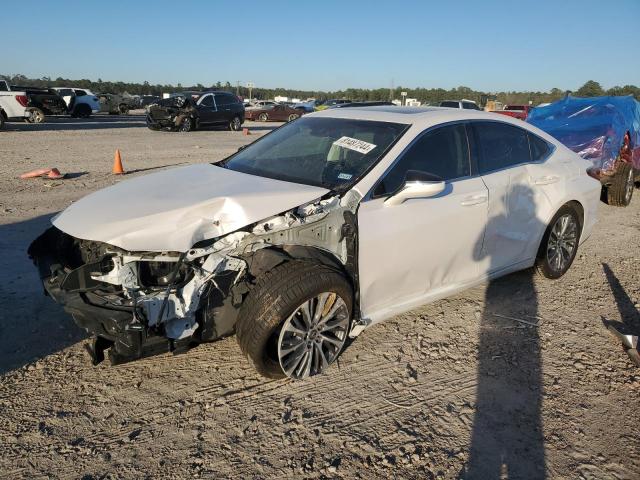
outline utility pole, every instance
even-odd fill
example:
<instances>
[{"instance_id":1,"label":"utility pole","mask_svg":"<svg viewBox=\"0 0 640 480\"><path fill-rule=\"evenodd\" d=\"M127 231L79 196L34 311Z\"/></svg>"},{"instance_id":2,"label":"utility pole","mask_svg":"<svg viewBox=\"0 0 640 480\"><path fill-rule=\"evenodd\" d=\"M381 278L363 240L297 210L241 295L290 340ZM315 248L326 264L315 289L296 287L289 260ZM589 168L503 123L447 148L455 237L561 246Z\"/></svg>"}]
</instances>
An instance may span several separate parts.
<instances>
[{"instance_id":1,"label":"utility pole","mask_svg":"<svg viewBox=\"0 0 640 480\"><path fill-rule=\"evenodd\" d=\"M247 84L246 85L249 90L249 100L252 100L252 90L254 87L255 86L253 82L247 82Z\"/></svg>"}]
</instances>

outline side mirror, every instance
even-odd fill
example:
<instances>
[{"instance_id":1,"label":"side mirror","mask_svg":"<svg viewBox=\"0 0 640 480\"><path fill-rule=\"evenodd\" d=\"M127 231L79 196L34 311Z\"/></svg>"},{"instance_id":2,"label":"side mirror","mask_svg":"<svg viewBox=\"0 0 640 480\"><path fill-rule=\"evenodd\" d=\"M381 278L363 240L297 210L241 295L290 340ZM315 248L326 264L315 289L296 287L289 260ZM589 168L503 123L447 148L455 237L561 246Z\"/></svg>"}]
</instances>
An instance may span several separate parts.
<instances>
[{"instance_id":1,"label":"side mirror","mask_svg":"<svg viewBox=\"0 0 640 480\"><path fill-rule=\"evenodd\" d=\"M444 191L446 186L444 180L439 176L425 172L414 170L409 170L406 174L403 186L394 194L385 200L385 206L399 205L409 199L426 198L432 197L437 195Z\"/></svg>"}]
</instances>

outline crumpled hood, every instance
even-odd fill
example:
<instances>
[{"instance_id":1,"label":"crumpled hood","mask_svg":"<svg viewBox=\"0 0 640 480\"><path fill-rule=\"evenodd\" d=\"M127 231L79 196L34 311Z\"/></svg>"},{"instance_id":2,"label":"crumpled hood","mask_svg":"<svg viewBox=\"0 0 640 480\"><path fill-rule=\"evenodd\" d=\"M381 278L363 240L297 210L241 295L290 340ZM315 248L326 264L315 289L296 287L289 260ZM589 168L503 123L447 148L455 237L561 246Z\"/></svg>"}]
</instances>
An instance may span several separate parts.
<instances>
[{"instance_id":1,"label":"crumpled hood","mask_svg":"<svg viewBox=\"0 0 640 480\"><path fill-rule=\"evenodd\" d=\"M199 164L167 170L128 180L90 194L70 206L51 222L60 230L77 238L103 242L131 251L186 251L199 241L224 235L250 224L280 213L316 199L329 191L322 188L281 181L237 172L209 164Z\"/></svg>"}]
</instances>

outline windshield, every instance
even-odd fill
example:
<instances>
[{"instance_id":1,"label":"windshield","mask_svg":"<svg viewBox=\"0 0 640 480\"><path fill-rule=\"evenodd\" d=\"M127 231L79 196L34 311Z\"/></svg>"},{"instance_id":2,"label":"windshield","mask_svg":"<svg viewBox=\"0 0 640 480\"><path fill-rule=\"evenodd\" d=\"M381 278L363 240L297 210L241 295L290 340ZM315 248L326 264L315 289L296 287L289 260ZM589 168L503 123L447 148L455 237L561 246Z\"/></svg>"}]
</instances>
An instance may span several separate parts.
<instances>
[{"instance_id":1,"label":"windshield","mask_svg":"<svg viewBox=\"0 0 640 480\"><path fill-rule=\"evenodd\" d=\"M404 132L409 125L384 122L330 118L311 118L300 119L285 125L262 139L250 145L225 161L221 165L232 170L292 182L334 189L355 183L361 177L380 159L383 154Z\"/></svg>"}]
</instances>

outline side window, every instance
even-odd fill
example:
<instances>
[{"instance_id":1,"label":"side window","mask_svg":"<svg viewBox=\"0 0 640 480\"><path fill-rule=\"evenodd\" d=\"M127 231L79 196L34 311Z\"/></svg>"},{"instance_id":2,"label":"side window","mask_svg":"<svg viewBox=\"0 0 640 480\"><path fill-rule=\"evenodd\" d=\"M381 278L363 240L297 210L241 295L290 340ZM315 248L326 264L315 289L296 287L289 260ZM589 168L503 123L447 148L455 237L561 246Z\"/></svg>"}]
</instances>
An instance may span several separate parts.
<instances>
[{"instance_id":1,"label":"side window","mask_svg":"<svg viewBox=\"0 0 640 480\"><path fill-rule=\"evenodd\" d=\"M204 97L200 103L201 106L209 107L213 107L214 103L213 102L213 97L210 95L208 95Z\"/></svg>"},{"instance_id":2,"label":"side window","mask_svg":"<svg viewBox=\"0 0 640 480\"><path fill-rule=\"evenodd\" d=\"M529 132L528 135L531 154L531 161L537 162L545 160L549 155L551 153L552 147L549 143L536 135Z\"/></svg>"},{"instance_id":3,"label":"side window","mask_svg":"<svg viewBox=\"0 0 640 480\"><path fill-rule=\"evenodd\" d=\"M479 154L478 165L480 175L519 164L529 162L531 159L527 132L520 128L500 122L478 122L473 124L476 132L477 137Z\"/></svg>"},{"instance_id":4,"label":"side window","mask_svg":"<svg viewBox=\"0 0 640 480\"><path fill-rule=\"evenodd\" d=\"M88 94L83 90L75 90L75 92L76 96L81 97L81 96L85 96Z\"/></svg>"},{"instance_id":5,"label":"side window","mask_svg":"<svg viewBox=\"0 0 640 480\"><path fill-rule=\"evenodd\" d=\"M476 109L476 105L472 103L468 102L462 102L463 109Z\"/></svg>"},{"instance_id":6,"label":"side window","mask_svg":"<svg viewBox=\"0 0 640 480\"><path fill-rule=\"evenodd\" d=\"M374 196L390 194L399 189L403 183L408 170L417 170L437 175L446 180L450 180L470 175L470 158L465 126L461 124L457 124L438 128L423 135L405 152L396 164L374 191Z\"/></svg>"},{"instance_id":7,"label":"side window","mask_svg":"<svg viewBox=\"0 0 640 480\"><path fill-rule=\"evenodd\" d=\"M219 106L227 106L236 103L235 97L231 95L225 94L216 94L216 104Z\"/></svg>"}]
</instances>

